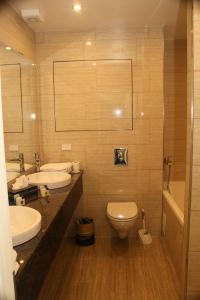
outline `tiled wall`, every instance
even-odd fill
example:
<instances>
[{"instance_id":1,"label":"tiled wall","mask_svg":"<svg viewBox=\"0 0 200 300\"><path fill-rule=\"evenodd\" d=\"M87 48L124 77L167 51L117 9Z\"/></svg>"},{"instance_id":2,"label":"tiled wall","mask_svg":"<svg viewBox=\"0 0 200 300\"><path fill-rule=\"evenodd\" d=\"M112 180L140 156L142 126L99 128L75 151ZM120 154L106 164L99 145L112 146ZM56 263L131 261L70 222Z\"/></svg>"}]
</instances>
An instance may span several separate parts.
<instances>
[{"instance_id":1,"label":"tiled wall","mask_svg":"<svg viewBox=\"0 0 200 300\"><path fill-rule=\"evenodd\" d=\"M165 40L165 51L164 78L165 86L164 84L165 106L165 138L164 147L165 157L170 156L173 162L171 173L171 179L177 181L181 180L185 180L186 156L186 143L187 121L187 45L186 40Z\"/></svg>"},{"instance_id":2,"label":"tiled wall","mask_svg":"<svg viewBox=\"0 0 200 300\"><path fill-rule=\"evenodd\" d=\"M105 59L107 60L94 60L58 62L54 62L54 80L55 102L55 119L56 131L65 131L74 130L78 131L87 130L132 130L132 104L133 100L132 91L132 67L131 60Z\"/></svg>"},{"instance_id":3,"label":"tiled wall","mask_svg":"<svg viewBox=\"0 0 200 300\"><path fill-rule=\"evenodd\" d=\"M5 43L4 44L9 46L16 50L17 52L34 61L35 57L35 35L31 28L25 22L8 3L8 1L1 1L0 4L0 31L1 43Z\"/></svg>"},{"instance_id":4,"label":"tiled wall","mask_svg":"<svg viewBox=\"0 0 200 300\"><path fill-rule=\"evenodd\" d=\"M136 201L139 208L144 207L146 211L148 225L153 234L160 234L162 191L163 128L163 35L161 30L132 30L124 32L117 31L113 32L108 31L79 33L37 33L37 63L38 67L41 117L40 140L43 160L51 162L79 160L84 171L84 192L83 207L81 213L94 217L96 225L96 235L101 236L109 236L113 233L108 224L105 213L107 201ZM53 81L53 61L59 60L91 60L103 59L132 59L133 83L133 131L82 131L55 132ZM120 147L128 147L128 166L122 167L113 165L113 148ZM61 144L71 143L72 151L61 151ZM90 46L85 45L87 41L93 42Z\"/></svg>"},{"instance_id":5,"label":"tiled wall","mask_svg":"<svg viewBox=\"0 0 200 300\"><path fill-rule=\"evenodd\" d=\"M37 114L37 98L35 70L35 66L32 66L32 62L24 58L20 55L13 51L9 52L2 47L0 50L0 64L21 64L21 88L22 104L22 108L18 101L18 99L16 103L16 98L12 97L15 92L15 86L17 81L19 81L19 74L15 75L18 76L13 78L14 74L12 71L12 79L4 78L7 84L6 93L8 89L10 92L8 96L11 104L13 108L13 115L11 110L7 111L4 111L4 117L8 129L8 122L12 122L12 129L18 129L17 124L14 119L16 115L16 111L23 119L23 132L12 133L14 132L4 133L6 159L12 159L18 157L18 152L24 153L25 162L34 163L34 153L39 151L38 129ZM19 145L19 151L12 152L8 149L10 145ZM5 97L4 89L5 87L5 83L2 87L3 102L8 101ZM36 119L32 119L32 115L34 112L36 115ZM5 113L11 113L9 117Z\"/></svg>"},{"instance_id":6,"label":"tiled wall","mask_svg":"<svg viewBox=\"0 0 200 300\"><path fill-rule=\"evenodd\" d=\"M191 62L187 73L193 77L193 81L192 86L194 90L192 95L194 103L193 120L193 133L192 137L193 143L193 156L191 165L192 169L192 192L191 197L190 220L189 245L188 264L188 274L187 295L187 299L195 300L200 298L200 2L197 0L193 0L193 30L188 34L193 34L193 62L191 55L189 58Z\"/></svg>"}]
</instances>

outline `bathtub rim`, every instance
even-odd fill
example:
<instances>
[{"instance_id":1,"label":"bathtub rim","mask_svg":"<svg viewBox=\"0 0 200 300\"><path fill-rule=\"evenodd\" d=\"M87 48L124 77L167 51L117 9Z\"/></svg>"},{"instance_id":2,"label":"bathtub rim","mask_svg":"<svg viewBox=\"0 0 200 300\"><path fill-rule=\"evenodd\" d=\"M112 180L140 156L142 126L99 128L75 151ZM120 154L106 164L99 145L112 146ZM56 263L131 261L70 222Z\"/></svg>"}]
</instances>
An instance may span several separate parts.
<instances>
[{"instance_id":1,"label":"bathtub rim","mask_svg":"<svg viewBox=\"0 0 200 300\"><path fill-rule=\"evenodd\" d=\"M178 220L181 226L184 226L184 214L178 206L175 201L173 197L168 190L163 190L163 195L164 199L162 200L166 200L168 204L174 213Z\"/></svg>"}]
</instances>

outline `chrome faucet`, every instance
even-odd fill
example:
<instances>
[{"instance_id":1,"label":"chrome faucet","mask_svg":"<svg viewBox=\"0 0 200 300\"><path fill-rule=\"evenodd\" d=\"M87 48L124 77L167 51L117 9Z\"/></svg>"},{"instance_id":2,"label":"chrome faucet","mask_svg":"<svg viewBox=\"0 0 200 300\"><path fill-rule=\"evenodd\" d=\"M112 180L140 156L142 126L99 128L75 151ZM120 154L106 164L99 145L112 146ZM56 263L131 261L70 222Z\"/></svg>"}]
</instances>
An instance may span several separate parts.
<instances>
[{"instance_id":1,"label":"chrome faucet","mask_svg":"<svg viewBox=\"0 0 200 300\"><path fill-rule=\"evenodd\" d=\"M9 161L14 162L19 162L20 168L20 173L26 172L25 171L24 160L24 154L23 153L19 153L19 158L15 159L12 159Z\"/></svg>"},{"instance_id":2,"label":"chrome faucet","mask_svg":"<svg viewBox=\"0 0 200 300\"><path fill-rule=\"evenodd\" d=\"M39 153L35 153L35 164L36 172L40 172L40 154Z\"/></svg>"},{"instance_id":3,"label":"chrome faucet","mask_svg":"<svg viewBox=\"0 0 200 300\"><path fill-rule=\"evenodd\" d=\"M166 156L168 157L164 157L164 164L168 166L172 166L173 162L171 158L169 157L171 156Z\"/></svg>"},{"instance_id":4,"label":"chrome faucet","mask_svg":"<svg viewBox=\"0 0 200 300\"><path fill-rule=\"evenodd\" d=\"M167 178L166 182L167 186L166 187L168 191L170 191L170 187L171 173L171 169L173 165L173 161L170 156L168 156L164 158L164 165L167 166Z\"/></svg>"}]
</instances>

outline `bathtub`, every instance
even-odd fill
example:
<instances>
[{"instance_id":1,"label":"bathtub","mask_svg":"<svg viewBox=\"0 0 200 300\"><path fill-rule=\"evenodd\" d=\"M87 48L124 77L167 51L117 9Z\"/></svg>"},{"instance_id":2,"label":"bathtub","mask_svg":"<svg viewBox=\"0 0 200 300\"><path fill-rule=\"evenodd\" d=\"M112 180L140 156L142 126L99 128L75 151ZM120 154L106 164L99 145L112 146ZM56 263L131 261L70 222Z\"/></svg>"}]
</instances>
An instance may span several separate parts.
<instances>
[{"instance_id":1,"label":"bathtub","mask_svg":"<svg viewBox=\"0 0 200 300\"><path fill-rule=\"evenodd\" d=\"M181 282L181 276L183 269L183 264L182 260L183 254L183 240L184 218L184 209L185 187L185 182L181 181L172 181L169 186L169 190L163 190L163 212L162 229L162 233L165 244L172 262L176 271L178 280Z\"/></svg>"},{"instance_id":2,"label":"bathtub","mask_svg":"<svg viewBox=\"0 0 200 300\"><path fill-rule=\"evenodd\" d=\"M169 192L168 190L164 190L163 193L163 203L166 201L169 206L182 226L184 225L184 207L185 187L185 182L183 181L171 181L169 185Z\"/></svg>"}]
</instances>

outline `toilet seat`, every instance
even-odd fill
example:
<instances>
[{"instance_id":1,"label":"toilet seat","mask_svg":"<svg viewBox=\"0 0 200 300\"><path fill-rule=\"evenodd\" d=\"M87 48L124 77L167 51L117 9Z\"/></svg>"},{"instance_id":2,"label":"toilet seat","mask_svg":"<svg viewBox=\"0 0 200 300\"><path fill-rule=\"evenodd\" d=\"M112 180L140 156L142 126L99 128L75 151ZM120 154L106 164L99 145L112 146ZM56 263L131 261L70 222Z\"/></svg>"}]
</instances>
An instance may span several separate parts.
<instances>
[{"instance_id":1,"label":"toilet seat","mask_svg":"<svg viewBox=\"0 0 200 300\"><path fill-rule=\"evenodd\" d=\"M109 218L113 220L117 220L119 223L120 221L127 222L133 220L136 218L137 218L138 212L137 206L135 202L112 202L107 204L107 214Z\"/></svg>"},{"instance_id":2,"label":"toilet seat","mask_svg":"<svg viewBox=\"0 0 200 300\"><path fill-rule=\"evenodd\" d=\"M126 219L113 218L113 217L108 214L107 215L110 220L116 221L120 223L121 222L129 222L134 220L137 219L137 216L132 218Z\"/></svg>"}]
</instances>

